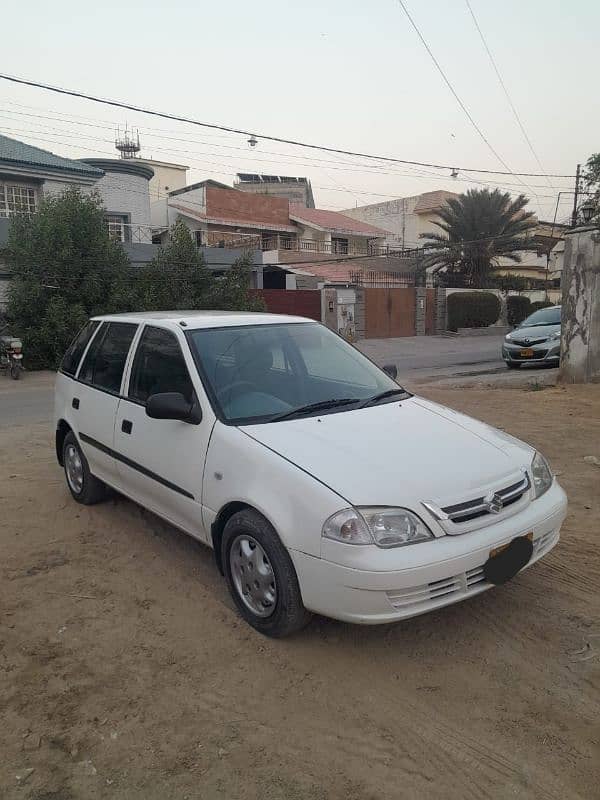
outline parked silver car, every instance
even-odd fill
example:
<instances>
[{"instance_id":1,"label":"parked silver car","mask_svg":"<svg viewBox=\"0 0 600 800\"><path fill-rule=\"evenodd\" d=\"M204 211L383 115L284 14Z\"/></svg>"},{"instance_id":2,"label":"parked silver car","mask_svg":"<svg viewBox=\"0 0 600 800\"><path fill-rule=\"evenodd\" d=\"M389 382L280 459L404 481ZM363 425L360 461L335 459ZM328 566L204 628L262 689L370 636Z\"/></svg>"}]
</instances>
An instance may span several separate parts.
<instances>
[{"instance_id":1,"label":"parked silver car","mask_svg":"<svg viewBox=\"0 0 600 800\"><path fill-rule=\"evenodd\" d=\"M561 305L539 309L528 317L514 330L506 336L502 348L502 356L508 368L519 368L524 363L541 363L558 365L560 358L561 315Z\"/></svg>"}]
</instances>

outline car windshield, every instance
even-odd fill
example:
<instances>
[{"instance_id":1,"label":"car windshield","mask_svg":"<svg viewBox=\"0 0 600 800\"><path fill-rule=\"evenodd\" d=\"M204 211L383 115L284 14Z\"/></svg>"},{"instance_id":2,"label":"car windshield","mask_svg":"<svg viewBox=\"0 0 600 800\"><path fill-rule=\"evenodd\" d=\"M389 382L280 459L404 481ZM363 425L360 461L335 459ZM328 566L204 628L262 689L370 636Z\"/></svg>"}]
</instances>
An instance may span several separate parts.
<instances>
[{"instance_id":1,"label":"car windshield","mask_svg":"<svg viewBox=\"0 0 600 800\"><path fill-rule=\"evenodd\" d=\"M186 335L212 401L226 422L238 424L273 421L297 416L350 410L367 401L390 402L408 395L390 377L339 336L320 324L311 322L200 329L188 331Z\"/></svg>"},{"instance_id":2,"label":"car windshield","mask_svg":"<svg viewBox=\"0 0 600 800\"><path fill-rule=\"evenodd\" d=\"M555 325L561 323L561 306L556 306L554 307L549 307L537 310L523 321L519 327L531 327L547 325Z\"/></svg>"}]
</instances>

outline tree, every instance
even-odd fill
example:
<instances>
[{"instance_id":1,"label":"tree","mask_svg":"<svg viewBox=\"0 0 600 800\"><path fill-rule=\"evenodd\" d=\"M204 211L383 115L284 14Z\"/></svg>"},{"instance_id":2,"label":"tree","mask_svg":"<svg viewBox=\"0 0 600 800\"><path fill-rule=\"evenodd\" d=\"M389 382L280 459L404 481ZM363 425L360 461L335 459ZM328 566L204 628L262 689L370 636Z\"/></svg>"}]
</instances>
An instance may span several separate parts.
<instances>
[{"instance_id":1,"label":"tree","mask_svg":"<svg viewBox=\"0 0 600 800\"><path fill-rule=\"evenodd\" d=\"M111 307L118 310L213 309L236 310L264 310L263 301L251 292L251 256L244 256L236 261L223 276L216 276L207 268L203 255L198 249L187 226L180 219L171 227L168 243L161 247L156 257L146 266L132 269L115 287Z\"/></svg>"},{"instance_id":2,"label":"tree","mask_svg":"<svg viewBox=\"0 0 600 800\"><path fill-rule=\"evenodd\" d=\"M7 319L11 332L24 340L27 364L30 368L56 367L72 338L90 315L106 312L116 281L123 275L129 261L121 245L110 238L104 219L104 211L99 195L86 195L77 189L69 189L59 196L44 198L36 215L20 215L12 218L5 255L12 277L8 292Z\"/></svg>"},{"instance_id":3,"label":"tree","mask_svg":"<svg viewBox=\"0 0 600 800\"><path fill-rule=\"evenodd\" d=\"M484 287L490 284L493 271L498 267L500 257L517 263L521 261L521 252L534 249L532 231L537 223L534 214L524 210L528 200L523 194L513 201L509 194L497 190L470 190L456 198L448 198L447 205L437 212L442 221L434 223L444 232L421 234L421 238L427 239L423 268L433 267L433 272L444 271L447 275L459 274L467 286Z\"/></svg>"},{"instance_id":4,"label":"tree","mask_svg":"<svg viewBox=\"0 0 600 800\"><path fill-rule=\"evenodd\" d=\"M597 221L600 216L600 153L595 153L590 156L587 161L584 169L583 176L585 187L586 195L582 198L581 206L585 202L589 202L590 200L594 203L596 210L591 221Z\"/></svg>"},{"instance_id":5,"label":"tree","mask_svg":"<svg viewBox=\"0 0 600 800\"><path fill-rule=\"evenodd\" d=\"M208 268L187 227L180 220L171 228L169 244L160 248L152 263L140 268L132 268L121 244L111 239L105 222L105 211L97 194L85 195L76 189L69 189L61 195L44 199L37 214L12 218L5 258L12 273L7 312L7 319L12 333L23 338L28 368L56 368L74 335L90 316L117 312L180 309L264 310L264 302L251 291L251 257L241 257L222 277L214 276Z\"/></svg>"}]
</instances>

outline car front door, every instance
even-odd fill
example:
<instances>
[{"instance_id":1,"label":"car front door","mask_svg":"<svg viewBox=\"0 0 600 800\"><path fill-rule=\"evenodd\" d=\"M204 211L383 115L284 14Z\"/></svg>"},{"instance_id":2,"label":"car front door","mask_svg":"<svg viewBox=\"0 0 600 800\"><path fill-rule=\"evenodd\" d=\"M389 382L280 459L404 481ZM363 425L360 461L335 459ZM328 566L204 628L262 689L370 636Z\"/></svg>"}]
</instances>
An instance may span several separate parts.
<instances>
[{"instance_id":1,"label":"car front door","mask_svg":"<svg viewBox=\"0 0 600 800\"><path fill-rule=\"evenodd\" d=\"M104 322L92 340L77 375L77 380L70 382L70 400L75 430L92 472L98 478L112 485L118 483L117 469L113 453L113 443L115 420L126 362L138 326L132 323Z\"/></svg>"},{"instance_id":2,"label":"car front door","mask_svg":"<svg viewBox=\"0 0 600 800\"><path fill-rule=\"evenodd\" d=\"M186 342L183 336L179 337L171 330L155 325L146 325L141 333L131 365L127 390L118 407L115 429L115 448L122 489L135 500L189 533L205 541L210 539L202 524L201 503L203 475L206 453L215 418L206 397ZM146 413L146 402L150 396L167 392L179 392L189 401L197 400L204 416L198 425L180 421L150 418Z\"/></svg>"}]
</instances>

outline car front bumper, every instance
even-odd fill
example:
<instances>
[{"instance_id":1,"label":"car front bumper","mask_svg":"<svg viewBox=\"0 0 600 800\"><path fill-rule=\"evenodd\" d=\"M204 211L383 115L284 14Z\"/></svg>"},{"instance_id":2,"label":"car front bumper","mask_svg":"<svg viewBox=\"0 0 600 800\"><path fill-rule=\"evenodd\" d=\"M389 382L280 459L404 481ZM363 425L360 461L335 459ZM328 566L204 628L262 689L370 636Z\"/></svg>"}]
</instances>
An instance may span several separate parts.
<instances>
[{"instance_id":1,"label":"car front bumper","mask_svg":"<svg viewBox=\"0 0 600 800\"><path fill-rule=\"evenodd\" d=\"M434 541L386 551L390 562L390 570L358 569L295 551L290 552L298 577L304 604L310 610L332 618L355 623L368 624L386 623L415 616L471 597L493 587L483 576L483 566L489 557L491 549L506 544L516 537L533 531L533 554L525 569L547 554L559 542L560 528L566 515L567 505L566 495L555 480L553 485L544 496L534 501L523 511L480 530L453 536L446 535ZM379 547L367 546L362 548L367 562L372 552L375 557L382 555ZM344 549L351 545L339 545Z\"/></svg>"},{"instance_id":2,"label":"car front bumper","mask_svg":"<svg viewBox=\"0 0 600 800\"><path fill-rule=\"evenodd\" d=\"M560 359L560 340L552 342L548 341L533 345L516 345L505 341L502 346L502 357L506 362L515 363L558 363ZM522 352L528 349L533 352L533 355L522 356Z\"/></svg>"}]
</instances>

